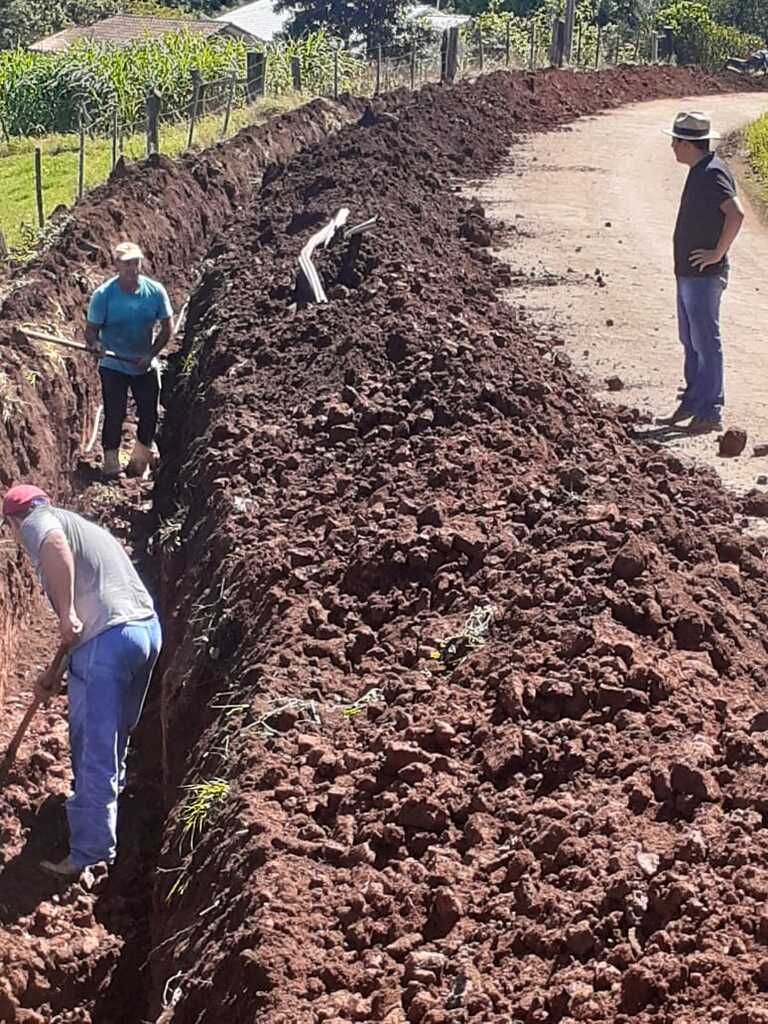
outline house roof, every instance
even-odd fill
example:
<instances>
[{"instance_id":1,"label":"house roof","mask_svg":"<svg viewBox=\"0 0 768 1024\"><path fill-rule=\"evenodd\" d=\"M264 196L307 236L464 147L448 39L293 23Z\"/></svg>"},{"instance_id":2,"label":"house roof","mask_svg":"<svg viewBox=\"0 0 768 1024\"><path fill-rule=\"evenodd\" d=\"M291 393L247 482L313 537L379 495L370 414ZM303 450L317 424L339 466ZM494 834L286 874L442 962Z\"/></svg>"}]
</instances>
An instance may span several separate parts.
<instances>
[{"instance_id":1,"label":"house roof","mask_svg":"<svg viewBox=\"0 0 768 1024\"><path fill-rule=\"evenodd\" d=\"M292 12L284 10L278 12L274 8L274 0L255 0L255 2L249 3L216 19L220 22L226 21L253 36L265 42L271 41L275 36L284 31L292 16Z\"/></svg>"},{"instance_id":2,"label":"house roof","mask_svg":"<svg viewBox=\"0 0 768 1024\"><path fill-rule=\"evenodd\" d=\"M274 0L256 0L217 18L219 22L228 22L260 40L268 42L285 30L293 12L287 10L275 11ZM426 20L432 29L439 31L468 22L470 17L443 12L428 4L419 4L410 8L405 15L407 20Z\"/></svg>"},{"instance_id":3,"label":"house roof","mask_svg":"<svg viewBox=\"0 0 768 1024\"><path fill-rule=\"evenodd\" d=\"M405 16L408 21L426 20L433 30L441 31L464 24L470 21L470 16L441 11L429 4L418 4L406 11Z\"/></svg>"},{"instance_id":4,"label":"house roof","mask_svg":"<svg viewBox=\"0 0 768 1024\"><path fill-rule=\"evenodd\" d=\"M115 15L89 26L71 27L30 44L29 49L36 52L62 52L77 41L82 40L119 46L125 46L148 37L156 38L165 34L185 31L206 37L222 34L244 35L239 29L211 19L172 19L124 15Z\"/></svg>"}]
</instances>

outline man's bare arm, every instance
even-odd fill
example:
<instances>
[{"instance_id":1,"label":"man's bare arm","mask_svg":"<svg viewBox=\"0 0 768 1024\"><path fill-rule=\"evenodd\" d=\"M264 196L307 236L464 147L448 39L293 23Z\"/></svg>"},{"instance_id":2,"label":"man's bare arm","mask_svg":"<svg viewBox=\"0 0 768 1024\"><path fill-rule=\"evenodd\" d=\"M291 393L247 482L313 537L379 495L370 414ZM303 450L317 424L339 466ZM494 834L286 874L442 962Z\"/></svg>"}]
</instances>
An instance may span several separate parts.
<instances>
[{"instance_id":1,"label":"man's bare arm","mask_svg":"<svg viewBox=\"0 0 768 1024\"><path fill-rule=\"evenodd\" d=\"M53 529L45 538L40 549L40 570L45 581L46 588L58 616L61 640L63 644L69 647L76 643L82 632L82 625L76 613L74 605L74 581L75 573L72 553L63 531Z\"/></svg>"},{"instance_id":2,"label":"man's bare arm","mask_svg":"<svg viewBox=\"0 0 768 1024\"><path fill-rule=\"evenodd\" d=\"M174 336L174 326L173 317L169 317L160 321L160 327L157 336L153 345L152 354L153 358L163 351L172 340Z\"/></svg>"},{"instance_id":3,"label":"man's bare arm","mask_svg":"<svg viewBox=\"0 0 768 1024\"><path fill-rule=\"evenodd\" d=\"M86 325L85 334L86 344L88 348L95 352L101 351L102 346L100 338L100 326L87 321Z\"/></svg>"}]
</instances>

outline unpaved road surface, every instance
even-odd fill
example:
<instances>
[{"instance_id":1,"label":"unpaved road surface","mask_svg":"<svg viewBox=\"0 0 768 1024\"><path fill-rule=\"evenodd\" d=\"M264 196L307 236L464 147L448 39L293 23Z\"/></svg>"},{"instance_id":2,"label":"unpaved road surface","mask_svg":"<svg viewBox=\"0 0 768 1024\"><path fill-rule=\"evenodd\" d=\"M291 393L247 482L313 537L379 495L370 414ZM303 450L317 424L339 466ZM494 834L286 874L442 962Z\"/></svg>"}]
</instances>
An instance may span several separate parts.
<instances>
[{"instance_id":1,"label":"unpaved road surface","mask_svg":"<svg viewBox=\"0 0 768 1024\"><path fill-rule=\"evenodd\" d=\"M677 331L671 237L687 169L673 159L669 137L661 133L680 109L704 109L723 136L739 129L768 109L768 99L756 94L739 94L637 104L576 122L569 130L530 136L514 150L514 161L504 174L485 184L476 192L490 216L506 221L514 228L498 254L520 272L509 298L523 303L542 325L551 325L554 336L565 342L565 351L604 389L606 378L618 374L626 387L604 397L664 415L676 406L676 391L682 380L682 353ZM733 249L731 280L722 305L726 361L726 426L745 426L750 439L742 457L724 460L717 455L717 434L692 439L677 433L668 440L670 447L715 466L727 484L740 491L753 487L759 474L768 472L768 459L752 457L753 444L768 441L768 357L765 326L768 321L768 233L741 190L747 213L745 226Z\"/></svg>"}]
</instances>

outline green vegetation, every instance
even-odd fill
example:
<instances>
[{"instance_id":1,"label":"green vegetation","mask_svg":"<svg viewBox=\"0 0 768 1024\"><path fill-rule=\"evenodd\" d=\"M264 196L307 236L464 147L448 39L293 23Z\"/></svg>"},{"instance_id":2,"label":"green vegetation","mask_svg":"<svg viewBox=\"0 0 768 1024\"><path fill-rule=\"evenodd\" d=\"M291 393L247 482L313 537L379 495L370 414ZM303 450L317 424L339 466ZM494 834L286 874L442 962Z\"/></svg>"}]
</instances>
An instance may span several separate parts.
<instances>
[{"instance_id":1,"label":"green vegetation","mask_svg":"<svg viewBox=\"0 0 768 1024\"><path fill-rule=\"evenodd\" d=\"M78 167L78 138L71 135L53 135L40 140L12 139L9 145L0 145L0 226L7 243L18 259L28 255L37 239L34 185L34 148L37 143L43 151L44 211L47 218L60 204L70 206L76 198ZM257 123L274 114L287 111L302 101L300 97L293 95L265 101L233 111L229 132L230 136L247 125ZM85 185L88 190L104 182L111 171L112 139L90 137L87 141ZM188 131L187 124L161 126L161 152L176 157L186 150ZM223 119L221 113L203 118L196 127L194 148L204 148L220 140ZM145 156L146 140L142 131L124 138L123 149L126 159L139 159Z\"/></svg>"},{"instance_id":2,"label":"green vegetation","mask_svg":"<svg viewBox=\"0 0 768 1024\"><path fill-rule=\"evenodd\" d=\"M672 27L674 34L675 53L680 64L698 64L712 71L722 70L728 57L746 57L751 52L763 46L763 39L759 36L746 33L731 25L722 24L714 18L714 9L708 3L691 0L677 0L660 8L657 14L657 25Z\"/></svg>"},{"instance_id":3,"label":"green vegetation","mask_svg":"<svg viewBox=\"0 0 768 1024\"><path fill-rule=\"evenodd\" d=\"M181 831L178 847L180 856L186 853L191 858L201 837L208 827L212 815L217 807L228 795L231 783L218 777L203 782L184 787L188 791L188 795L182 807L180 815ZM169 903L174 897L182 895L188 886L191 876L189 860L180 867L178 876L165 899Z\"/></svg>"},{"instance_id":4,"label":"green vegetation","mask_svg":"<svg viewBox=\"0 0 768 1024\"><path fill-rule=\"evenodd\" d=\"M246 44L241 40L219 38L207 39L185 32L146 40L127 47L106 47L83 41L61 54L47 55L31 53L21 49L0 51L0 119L7 135L42 135L76 130L81 109L90 132L109 132L115 112L123 126L136 126L143 121L147 93L154 88L162 95L161 116L186 118L191 96L191 71L197 69L205 83L223 79L235 71L240 79L246 75ZM292 89L291 62L295 56L301 61L303 88L310 94L328 90L333 81L333 50L327 33L320 31L305 38L267 46L267 95L278 96ZM340 88L353 88L363 73L363 64L345 51L340 58ZM219 104L224 100L219 88Z\"/></svg>"},{"instance_id":5,"label":"green vegetation","mask_svg":"<svg viewBox=\"0 0 768 1024\"><path fill-rule=\"evenodd\" d=\"M764 190L764 194L768 197L768 113L747 127L745 134L745 139L750 165L755 172Z\"/></svg>"}]
</instances>

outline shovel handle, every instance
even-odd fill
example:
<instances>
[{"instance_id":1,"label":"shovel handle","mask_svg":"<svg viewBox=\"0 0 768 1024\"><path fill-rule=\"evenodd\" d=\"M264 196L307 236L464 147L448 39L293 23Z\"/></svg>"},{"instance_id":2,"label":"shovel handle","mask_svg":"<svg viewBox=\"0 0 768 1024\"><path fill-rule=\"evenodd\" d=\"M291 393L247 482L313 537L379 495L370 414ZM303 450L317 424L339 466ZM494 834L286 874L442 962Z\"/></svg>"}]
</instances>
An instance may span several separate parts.
<instances>
[{"instance_id":1,"label":"shovel handle","mask_svg":"<svg viewBox=\"0 0 768 1024\"><path fill-rule=\"evenodd\" d=\"M21 332L29 339L40 341L100 357L115 358L134 365L139 363L141 359L120 356L112 350L94 350L83 344L64 337L26 328L20 328Z\"/></svg>"},{"instance_id":2,"label":"shovel handle","mask_svg":"<svg viewBox=\"0 0 768 1024\"><path fill-rule=\"evenodd\" d=\"M41 698L35 697L32 703L26 712L4 756L0 769L0 774L4 773L14 762L20 745L29 726L33 718L41 703Z\"/></svg>"},{"instance_id":3,"label":"shovel handle","mask_svg":"<svg viewBox=\"0 0 768 1024\"><path fill-rule=\"evenodd\" d=\"M43 701L40 697L35 696L16 731L0 765L0 775L7 771L15 760L19 748L29 726L35 714ZM60 646L47 672L58 682L65 669L69 653L68 647Z\"/></svg>"}]
</instances>

